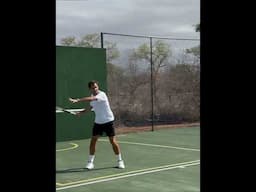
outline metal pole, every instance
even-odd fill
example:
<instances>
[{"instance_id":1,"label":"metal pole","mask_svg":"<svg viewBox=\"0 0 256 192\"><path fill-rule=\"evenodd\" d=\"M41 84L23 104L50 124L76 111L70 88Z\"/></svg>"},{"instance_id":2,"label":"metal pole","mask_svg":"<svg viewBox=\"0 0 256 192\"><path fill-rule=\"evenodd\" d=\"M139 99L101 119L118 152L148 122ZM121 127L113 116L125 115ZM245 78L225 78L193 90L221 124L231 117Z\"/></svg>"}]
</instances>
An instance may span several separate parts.
<instances>
[{"instance_id":1,"label":"metal pole","mask_svg":"<svg viewBox=\"0 0 256 192\"><path fill-rule=\"evenodd\" d=\"M104 48L103 39L103 33L101 31L101 48Z\"/></svg>"},{"instance_id":2,"label":"metal pole","mask_svg":"<svg viewBox=\"0 0 256 192\"><path fill-rule=\"evenodd\" d=\"M153 56L152 49L152 37L150 37L150 56L151 72L151 108L152 112L151 110L152 125L152 131L154 131L154 95L153 82L154 84L153 79L153 61L152 54Z\"/></svg>"}]
</instances>

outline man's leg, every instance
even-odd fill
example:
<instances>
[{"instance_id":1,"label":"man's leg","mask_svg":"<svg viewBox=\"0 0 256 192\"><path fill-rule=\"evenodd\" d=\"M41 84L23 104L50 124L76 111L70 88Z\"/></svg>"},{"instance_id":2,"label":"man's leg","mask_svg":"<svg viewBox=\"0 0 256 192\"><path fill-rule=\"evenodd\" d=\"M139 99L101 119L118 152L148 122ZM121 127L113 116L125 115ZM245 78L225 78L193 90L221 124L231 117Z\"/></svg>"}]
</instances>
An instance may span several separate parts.
<instances>
[{"instance_id":1,"label":"man's leg","mask_svg":"<svg viewBox=\"0 0 256 192\"><path fill-rule=\"evenodd\" d=\"M93 161L94 161L95 154L96 148L96 144L99 136L92 136L91 139L89 149L89 155L88 162L86 166L87 169L93 169L94 167Z\"/></svg>"},{"instance_id":2,"label":"man's leg","mask_svg":"<svg viewBox=\"0 0 256 192\"><path fill-rule=\"evenodd\" d=\"M110 135L109 140L112 146L113 150L116 155L120 154L120 148L116 140L115 136L111 136Z\"/></svg>"},{"instance_id":3,"label":"man's leg","mask_svg":"<svg viewBox=\"0 0 256 192\"><path fill-rule=\"evenodd\" d=\"M92 136L91 138L89 150L90 151L90 155L95 155L96 147L96 143L99 137L100 136Z\"/></svg>"},{"instance_id":4,"label":"man's leg","mask_svg":"<svg viewBox=\"0 0 256 192\"><path fill-rule=\"evenodd\" d=\"M116 140L116 137L114 136L109 136L109 140L112 146L113 150L117 157L118 163L118 168L125 168L124 162L123 162L121 154L120 147Z\"/></svg>"}]
</instances>

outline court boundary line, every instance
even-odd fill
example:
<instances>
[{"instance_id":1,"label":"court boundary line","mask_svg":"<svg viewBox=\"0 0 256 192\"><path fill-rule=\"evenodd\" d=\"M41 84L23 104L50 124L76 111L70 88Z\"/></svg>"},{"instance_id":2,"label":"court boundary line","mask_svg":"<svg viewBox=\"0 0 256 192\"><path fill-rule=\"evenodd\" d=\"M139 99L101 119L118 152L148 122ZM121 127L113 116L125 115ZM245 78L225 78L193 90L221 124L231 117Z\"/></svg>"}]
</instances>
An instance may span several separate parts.
<instances>
[{"instance_id":1,"label":"court boundary line","mask_svg":"<svg viewBox=\"0 0 256 192\"><path fill-rule=\"evenodd\" d=\"M73 184L84 182L96 180L105 178L118 176L123 175L139 172L141 172L151 170L162 168L173 166L183 166L183 164L187 164L197 162L201 160L192 160L194 161L189 161L185 162L177 163L165 165L155 167L147 168L131 171L120 173L109 175L97 177L89 179L81 180L72 182L64 183L56 183L57 185L62 186Z\"/></svg>"},{"instance_id":2,"label":"court boundary line","mask_svg":"<svg viewBox=\"0 0 256 192\"><path fill-rule=\"evenodd\" d=\"M168 148L174 149L185 150L192 151L196 151L200 152L200 149L187 148L181 147L170 146L162 145L151 144L145 143L130 142L128 141L118 141L118 143L131 144L136 145L149 146L153 147ZM99 139L99 141L109 142L109 140L105 139Z\"/></svg>"},{"instance_id":3,"label":"court boundary line","mask_svg":"<svg viewBox=\"0 0 256 192\"><path fill-rule=\"evenodd\" d=\"M156 167L138 170L136 171L132 171L124 173L116 174L103 177L94 178L92 179L82 180L75 182L71 182L68 184L62 184L63 187L57 187L56 190L61 190L65 189L78 187L92 184L102 182L110 181L125 178L140 175L157 172L174 169L177 168L183 168L200 164L200 160L193 160L195 161L184 162L180 163L172 164Z\"/></svg>"},{"instance_id":4,"label":"court boundary line","mask_svg":"<svg viewBox=\"0 0 256 192\"><path fill-rule=\"evenodd\" d=\"M79 145L75 143L68 143L74 146L66 148L60 149L56 149L56 152L58 152L70 150L74 149L78 147L79 147Z\"/></svg>"},{"instance_id":5,"label":"court boundary line","mask_svg":"<svg viewBox=\"0 0 256 192\"><path fill-rule=\"evenodd\" d=\"M74 112L79 112L85 110L83 109L66 109L67 111ZM60 110L56 110L56 113L63 113L65 111Z\"/></svg>"}]
</instances>

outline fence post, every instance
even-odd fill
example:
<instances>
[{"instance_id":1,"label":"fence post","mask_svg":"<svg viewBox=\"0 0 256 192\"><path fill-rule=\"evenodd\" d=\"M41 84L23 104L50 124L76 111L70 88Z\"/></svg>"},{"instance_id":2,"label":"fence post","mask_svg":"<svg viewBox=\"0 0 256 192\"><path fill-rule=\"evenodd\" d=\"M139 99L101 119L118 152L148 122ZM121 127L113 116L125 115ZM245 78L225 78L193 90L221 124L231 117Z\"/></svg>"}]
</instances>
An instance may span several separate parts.
<instances>
[{"instance_id":1,"label":"fence post","mask_svg":"<svg viewBox=\"0 0 256 192\"><path fill-rule=\"evenodd\" d=\"M152 125L152 131L154 131L154 91L153 86L154 88L153 83L154 83L153 80L153 61L152 54L153 56L152 49L152 37L150 37L150 57L151 73L151 108L152 112L151 110Z\"/></svg>"},{"instance_id":2,"label":"fence post","mask_svg":"<svg viewBox=\"0 0 256 192\"><path fill-rule=\"evenodd\" d=\"M101 48L104 48L103 39L103 33L101 31Z\"/></svg>"}]
</instances>

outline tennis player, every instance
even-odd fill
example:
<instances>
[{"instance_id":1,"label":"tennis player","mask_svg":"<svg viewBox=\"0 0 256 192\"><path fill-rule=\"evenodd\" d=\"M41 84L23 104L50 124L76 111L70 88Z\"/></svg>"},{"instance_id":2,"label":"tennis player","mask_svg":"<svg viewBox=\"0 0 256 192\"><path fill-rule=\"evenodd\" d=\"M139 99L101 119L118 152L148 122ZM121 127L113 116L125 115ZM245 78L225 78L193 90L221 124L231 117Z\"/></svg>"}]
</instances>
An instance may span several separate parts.
<instances>
[{"instance_id":1,"label":"tennis player","mask_svg":"<svg viewBox=\"0 0 256 192\"><path fill-rule=\"evenodd\" d=\"M68 99L73 103L82 102L90 102L91 109L90 110L84 109L84 110L77 113L77 115L79 115L87 111L94 111L95 113L95 117L91 140L90 142L89 153L90 153L86 167L88 169L93 169L94 167L94 162L96 147L96 143L99 137L103 135L103 133L106 133L112 146L113 150L117 157L118 166L117 167L121 169L125 168L124 162L122 159L119 143L118 145L115 135L115 130L113 125L114 117L114 116L109 103L108 98L104 92L100 90L99 91L99 86L97 81L90 81L88 84L91 94L91 96L87 97L79 98L75 99L71 98Z\"/></svg>"}]
</instances>

